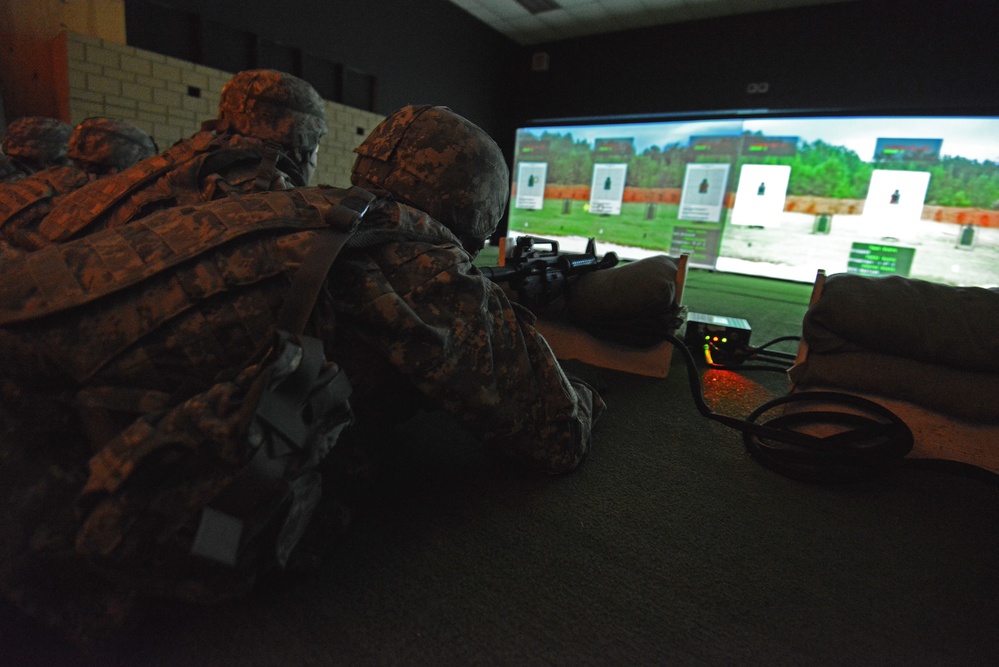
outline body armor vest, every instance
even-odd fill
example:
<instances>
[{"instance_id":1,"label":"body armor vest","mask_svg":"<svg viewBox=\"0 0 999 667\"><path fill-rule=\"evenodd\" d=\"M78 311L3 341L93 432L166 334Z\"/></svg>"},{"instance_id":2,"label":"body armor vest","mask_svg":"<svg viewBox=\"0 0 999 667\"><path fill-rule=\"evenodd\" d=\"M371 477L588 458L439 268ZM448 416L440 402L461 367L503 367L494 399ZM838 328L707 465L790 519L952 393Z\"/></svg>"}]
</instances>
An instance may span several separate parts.
<instances>
[{"instance_id":1,"label":"body armor vest","mask_svg":"<svg viewBox=\"0 0 999 667\"><path fill-rule=\"evenodd\" d=\"M161 209L203 203L236 192L264 191L304 185L297 166L275 145L240 135L217 135L211 132L201 132L161 153L81 189L62 199L39 226L39 232L49 242L63 242L106 228L116 228Z\"/></svg>"},{"instance_id":2,"label":"body armor vest","mask_svg":"<svg viewBox=\"0 0 999 667\"><path fill-rule=\"evenodd\" d=\"M54 445L44 450L12 429L1 443L0 476L12 484L0 490L0 500L30 505L22 511L0 513L0 535L59 534L59 549L39 554L29 539L0 554L0 588L15 598L32 596L24 574L48 561L79 564L83 570L144 593L204 601L222 599L244 592L260 571L287 561L317 503L321 477L315 469L353 418L348 401L351 386L336 364L325 359L324 342L301 334L333 259L375 198L361 189L312 188L239 197L163 211L129 225L19 255L0 263L0 407L3 415L25 415L24 404L77 407L79 428L45 410L35 410L48 423L71 424L45 441ZM66 471L48 497L17 466L41 458L49 468ZM78 485L81 427L91 453L82 485ZM34 511L48 503L62 509L48 513Z\"/></svg>"},{"instance_id":3,"label":"body armor vest","mask_svg":"<svg viewBox=\"0 0 999 667\"><path fill-rule=\"evenodd\" d=\"M45 243L36 235L36 228L40 221L50 213L57 199L74 191L92 182L95 178L86 171L73 166L59 166L46 169L9 184L0 186L0 238L18 248L29 250L35 250Z\"/></svg>"},{"instance_id":4,"label":"body armor vest","mask_svg":"<svg viewBox=\"0 0 999 667\"><path fill-rule=\"evenodd\" d=\"M170 209L123 227L102 231L66 244L55 244L0 264L0 347L8 378L27 386L55 382L78 386L96 379L136 382L172 391L159 369L169 369L170 376L209 379L221 368L237 365L253 352L286 295L289 277L307 254L317 232L335 223L331 217L345 191L333 188L294 190L261 197L229 198L211 204ZM116 366L114 361L124 356L131 360ZM157 347L154 353L142 347Z\"/></svg>"}]
</instances>

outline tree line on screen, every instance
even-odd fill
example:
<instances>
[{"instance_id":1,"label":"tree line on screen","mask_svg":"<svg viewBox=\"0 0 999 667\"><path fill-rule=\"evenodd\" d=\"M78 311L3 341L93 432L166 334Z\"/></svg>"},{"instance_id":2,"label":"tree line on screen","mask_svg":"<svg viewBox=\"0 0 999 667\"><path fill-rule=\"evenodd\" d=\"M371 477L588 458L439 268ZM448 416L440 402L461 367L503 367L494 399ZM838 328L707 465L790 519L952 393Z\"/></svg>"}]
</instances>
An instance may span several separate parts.
<instances>
[{"instance_id":1,"label":"tree line on screen","mask_svg":"<svg viewBox=\"0 0 999 667\"><path fill-rule=\"evenodd\" d=\"M931 174L926 200L929 205L999 209L999 163L944 156L932 161L908 162L895 160L863 161L853 150L819 141L800 142L795 156L762 158L730 156L734 175L739 174L742 164L770 164L791 166L788 195L805 195L843 199L864 199L872 173L875 169L925 171ZM724 157L699 154L691 146L676 143L646 148L642 153L602 155L598 162L628 162L626 186L645 188L678 188L682 186L687 164L694 162L720 162ZM545 132L539 137L528 134L521 137L547 144L547 184L589 185L592 175L595 151L586 139L574 140L571 133L559 134ZM728 185L733 192L737 184L734 177Z\"/></svg>"}]
</instances>

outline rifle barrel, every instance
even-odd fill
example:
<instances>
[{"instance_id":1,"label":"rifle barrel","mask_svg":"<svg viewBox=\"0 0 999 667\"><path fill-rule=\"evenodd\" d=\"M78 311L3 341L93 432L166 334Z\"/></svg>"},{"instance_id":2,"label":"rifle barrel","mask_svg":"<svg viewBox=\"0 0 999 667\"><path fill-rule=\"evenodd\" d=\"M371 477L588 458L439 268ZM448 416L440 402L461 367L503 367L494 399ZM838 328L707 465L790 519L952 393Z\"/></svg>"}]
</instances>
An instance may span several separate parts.
<instances>
[{"instance_id":1,"label":"rifle barrel","mask_svg":"<svg viewBox=\"0 0 999 667\"><path fill-rule=\"evenodd\" d=\"M517 267L509 265L504 266L478 267L485 277L494 282L501 282L509 280L515 277L519 272Z\"/></svg>"}]
</instances>

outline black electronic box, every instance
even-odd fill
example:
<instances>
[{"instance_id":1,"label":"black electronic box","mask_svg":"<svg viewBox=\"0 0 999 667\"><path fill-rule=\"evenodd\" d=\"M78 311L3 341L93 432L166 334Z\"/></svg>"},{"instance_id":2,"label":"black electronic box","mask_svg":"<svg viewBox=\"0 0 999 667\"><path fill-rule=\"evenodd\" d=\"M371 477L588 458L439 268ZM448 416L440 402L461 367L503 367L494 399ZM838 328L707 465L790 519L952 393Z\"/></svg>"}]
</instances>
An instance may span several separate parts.
<instances>
[{"instance_id":1,"label":"black electronic box","mask_svg":"<svg viewBox=\"0 0 999 667\"><path fill-rule=\"evenodd\" d=\"M728 356L748 349L751 333L751 328L748 321L744 319L706 314L688 312L684 342L687 347L693 349L701 349L708 345L712 350Z\"/></svg>"}]
</instances>

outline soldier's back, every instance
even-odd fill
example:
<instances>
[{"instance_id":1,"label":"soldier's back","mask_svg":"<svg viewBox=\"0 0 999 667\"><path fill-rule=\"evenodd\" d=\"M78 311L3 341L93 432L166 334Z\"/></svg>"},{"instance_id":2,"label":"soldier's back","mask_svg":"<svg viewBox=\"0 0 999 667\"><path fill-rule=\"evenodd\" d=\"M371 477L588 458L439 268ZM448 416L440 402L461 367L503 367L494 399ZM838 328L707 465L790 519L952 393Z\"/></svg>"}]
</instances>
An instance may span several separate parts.
<instances>
[{"instance_id":1,"label":"soldier's back","mask_svg":"<svg viewBox=\"0 0 999 667\"><path fill-rule=\"evenodd\" d=\"M129 168L90 184L61 199L39 226L39 233L48 243L65 242L100 230L120 227L164 209L203 203L226 196L257 191L286 189L302 184L289 174L296 174L296 169L276 146L242 135L220 135L206 131L182 141L160 154L141 161Z\"/></svg>"},{"instance_id":2,"label":"soldier's back","mask_svg":"<svg viewBox=\"0 0 999 667\"><path fill-rule=\"evenodd\" d=\"M57 166L45 169L10 183L0 185L0 239L19 249L35 250L46 243L37 233L38 225L52 210L56 202L62 197L92 182L95 176L75 166Z\"/></svg>"}]
</instances>

